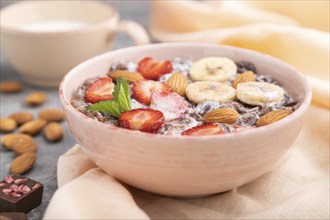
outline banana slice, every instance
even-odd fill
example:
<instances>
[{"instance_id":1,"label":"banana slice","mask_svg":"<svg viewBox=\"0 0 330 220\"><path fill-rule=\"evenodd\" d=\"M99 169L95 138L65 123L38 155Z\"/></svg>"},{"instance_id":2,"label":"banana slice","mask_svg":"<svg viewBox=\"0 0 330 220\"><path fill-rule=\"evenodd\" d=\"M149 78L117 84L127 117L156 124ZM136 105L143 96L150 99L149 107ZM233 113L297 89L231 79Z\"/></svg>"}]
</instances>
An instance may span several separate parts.
<instances>
[{"instance_id":1,"label":"banana slice","mask_svg":"<svg viewBox=\"0 0 330 220\"><path fill-rule=\"evenodd\" d=\"M237 67L233 60L223 57L207 57L199 60L194 63L190 69L190 77L195 81L211 81L224 82L229 80L237 74Z\"/></svg>"},{"instance_id":2,"label":"banana slice","mask_svg":"<svg viewBox=\"0 0 330 220\"><path fill-rule=\"evenodd\" d=\"M264 105L272 103L277 103L282 101L284 97L284 90L280 87L274 84L263 82L245 82L247 83L242 83L238 84L236 92L237 92L237 98L241 101L247 104L254 105Z\"/></svg>"},{"instance_id":3,"label":"banana slice","mask_svg":"<svg viewBox=\"0 0 330 220\"><path fill-rule=\"evenodd\" d=\"M194 102L195 103L201 103L206 101L210 101L219 102L219 103L234 99L236 95L236 90L232 87L226 84L212 81L198 81L200 82L195 82L188 85L186 89L186 95L190 101Z\"/></svg>"}]
</instances>

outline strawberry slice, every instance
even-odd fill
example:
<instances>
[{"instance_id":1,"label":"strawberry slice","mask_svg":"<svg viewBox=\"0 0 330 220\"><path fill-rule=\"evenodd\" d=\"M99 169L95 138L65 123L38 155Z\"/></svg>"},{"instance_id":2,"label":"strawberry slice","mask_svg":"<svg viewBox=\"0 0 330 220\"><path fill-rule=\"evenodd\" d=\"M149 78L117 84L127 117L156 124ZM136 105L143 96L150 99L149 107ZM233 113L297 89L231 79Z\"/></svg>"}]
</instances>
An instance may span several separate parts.
<instances>
[{"instance_id":1,"label":"strawberry slice","mask_svg":"<svg viewBox=\"0 0 330 220\"><path fill-rule=\"evenodd\" d=\"M161 92L157 91L151 94L151 101L150 108L155 109L160 111L164 114L165 120L166 121L167 121L179 118L188 110L188 103L184 100L185 99L176 93L172 92Z\"/></svg>"},{"instance_id":2,"label":"strawberry slice","mask_svg":"<svg viewBox=\"0 0 330 220\"><path fill-rule=\"evenodd\" d=\"M242 131L251 129L252 127L237 125L235 125L232 127L234 132L241 132Z\"/></svg>"},{"instance_id":3,"label":"strawberry slice","mask_svg":"<svg viewBox=\"0 0 330 220\"><path fill-rule=\"evenodd\" d=\"M212 135L222 134L224 133L222 129L216 124L212 123L207 123L202 125L196 126L194 127L182 132L181 135L199 136Z\"/></svg>"},{"instance_id":4,"label":"strawberry slice","mask_svg":"<svg viewBox=\"0 0 330 220\"><path fill-rule=\"evenodd\" d=\"M139 102L143 104L150 105L151 101L151 94L156 91L169 92L171 91L171 87L167 83L149 80L142 80L135 82L133 85L133 95L135 99Z\"/></svg>"},{"instance_id":5,"label":"strawberry slice","mask_svg":"<svg viewBox=\"0 0 330 220\"><path fill-rule=\"evenodd\" d=\"M113 95L112 94L114 90L114 83L113 83L111 78L101 78L92 83L85 94L85 99L87 102L94 103L102 101L111 100L113 99Z\"/></svg>"},{"instance_id":6,"label":"strawberry slice","mask_svg":"<svg viewBox=\"0 0 330 220\"><path fill-rule=\"evenodd\" d=\"M137 71L146 79L154 80L158 80L161 76L171 72L173 71L173 67L171 61L166 60L162 61L153 60L152 58L148 57L147 57L143 59L138 63Z\"/></svg>"},{"instance_id":7,"label":"strawberry slice","mask_svg":"<svg viewBox=\"0 0 330 220\"><path fill-rule=\"evenodd\" d=\"M147 109L140 108L138 109L131 110L123 113L119 116L119 120L118 120L120 128L121 127L126 128L134 130L139 130L145 132L153 133L157 133L161 128L164 123L164 118L163 113L157 110L146 108Z\"/></svg>"}]
</instances>

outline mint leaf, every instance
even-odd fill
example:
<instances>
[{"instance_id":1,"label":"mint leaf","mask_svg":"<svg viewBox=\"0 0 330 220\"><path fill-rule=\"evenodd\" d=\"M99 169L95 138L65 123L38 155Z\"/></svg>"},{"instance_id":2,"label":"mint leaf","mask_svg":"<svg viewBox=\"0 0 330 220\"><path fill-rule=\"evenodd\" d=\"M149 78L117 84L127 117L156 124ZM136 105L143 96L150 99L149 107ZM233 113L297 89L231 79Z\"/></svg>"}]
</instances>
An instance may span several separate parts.
<instances>
[{"instance_id":1,"label":"mint leaf","mask_svg":"<svg viewBox=\"0 0 330 220\"><path fill-rule=\"evenodd\" d=\"M113 116L118 117L121 113L120 107L119 106L116 102L112 101L103 101L96 103L86 109L88 110L99 111Z\"/></svg>"},{"instance_id":2,"label":"mint leaf","mask_svg":"<svg viewBox=\"0 0 330 220\"><path fill-rule=\"evenodd\" d=\"M115 86L114 96L119 105L123 112L131 109L130 94L130 89L128 84L127 81L120 77L117 79L117 83L118 87L116 88Z\"/></svg>"},{"instance_id":3,"label":"mint leaf","mask_svg":"<svg viewBox=\"0 0 330 220\"><path fill-rule=\"evenodd\" d=\"M129 85L127 81L120 77L119 77L116 84L114 88L113 96L113 100L107 101L103 101L96 103L93 105L87 108L87 110L98 111L111 115L118 118L121 113L127 111L131 109L130 96L130 90Z\"/></svg>"}]
</instances>

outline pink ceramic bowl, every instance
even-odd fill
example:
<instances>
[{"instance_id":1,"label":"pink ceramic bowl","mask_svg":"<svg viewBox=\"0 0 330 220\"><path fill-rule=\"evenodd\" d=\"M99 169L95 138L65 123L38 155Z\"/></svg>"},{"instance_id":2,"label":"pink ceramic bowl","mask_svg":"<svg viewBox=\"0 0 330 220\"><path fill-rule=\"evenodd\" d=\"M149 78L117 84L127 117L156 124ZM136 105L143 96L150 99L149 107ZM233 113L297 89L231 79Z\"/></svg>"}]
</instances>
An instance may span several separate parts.
<instances>
[{"instance_id":1,"label":"pink ceramic bowl","mask_svg":"<svg viewBox=\"0 0 330 220\"><path fill-rule=\"evenodd\" d=\"M132 47L110 52L87 60L70 71L63 80L60 87L60 96L71 130L77 141L92 160L108 174L121 181L141 189L159 194L182 197L193 197L223 192L250 182L280 165L287 157L291 146L303 126L305 112L311 100L311 90L305 78L293 68L280 60L253 51L231 47L199 43L173 43ZM263 127L248 130L238 133L219 136L205 136L201 137L183 136L169 136L145 133L120 128L94 120L77 111L70 103L72 95L81 84L88 78L105 75L113 61L125 60L137 62L146 56L150 56L156 59L169 59L177 57L196 59L208 56L226 56L236 61L247 60L255 64L259 72L268 74L280 82L283 87L299 102L300 107L293 113L287 117L273 124Z\"/></svg>"}]
</instances>

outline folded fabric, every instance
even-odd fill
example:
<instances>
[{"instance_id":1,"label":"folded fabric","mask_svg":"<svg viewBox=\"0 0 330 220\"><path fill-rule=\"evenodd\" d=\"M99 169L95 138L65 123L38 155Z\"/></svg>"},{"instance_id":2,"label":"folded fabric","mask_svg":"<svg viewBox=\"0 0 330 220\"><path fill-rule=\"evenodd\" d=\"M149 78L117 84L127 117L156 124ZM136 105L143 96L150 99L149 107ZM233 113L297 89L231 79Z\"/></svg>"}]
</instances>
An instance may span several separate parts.
<instances>
[{"instance_id":1,"label":"folded fabric","mask_svg":"<svg viewBox=\"0 0 330 220\"><path fill-rule=\"evenodd\" d=\"M329 32L330 25L329 12L330 5L329 1L308 1L304 0L286 1L269 0L265 1L256 0L232 1L213 0L207 1L184 0L186 1L176 0L166 1L152 0L151 3L150 29L170 33L175 33L194 32L219 28L225 28L245 25L255 23L272 23L303 26Z\"/></svg>"},{"instance_id":2,"label":"folded fabric","mask_svg":"<svg viewBox=\"0 0 330 220\"><path fill-rule=\"evenodd\" d=\"M58 170L59 186L63 185L54 195L43 219L148 219L147 215L137 207L131 195L124 185L123 185L105 173L94 165L95 166L90 166L87 164L93 164L83 153L78 145L77 145L62 156L59 162ZM81 169L77 170L77 164L82 165L86 169Z\"/></svg>"},{"instance_id":3,"label":"folded fabric","mask_svg":"<svg viewBox=\"0 0 330 220\"><path fill-rule=\"evenodd\" d=\"M163 42L207 42L235 46L254 50L271 55L287 62L295 67L301 72L309 77L314 92L313 99L314 103L330 109L329 83L330 37L329 32L320 31L323 30L329 31L329 1L318 1L313 3L304 1L285 2L265 1L223 2L216 4L207 4L202 2L186 1L153 1L151 13L150 31L152 36L157 40ZM281 12L280 16L285 16L285 19L267 15L259 8L266 8L274 11L268 11L267 13ZM163 10L171 15L165 19L161 17L159 10ZM308 15L303 13L307 7L310 12ZM256 20L251 19L252 15L259 18ZM312 29L307 27L313 27L321 30ZM295 24L291 19L297 19ZM312 13L315 17L310 17ZM185 20L180 19L185 16ZM174 27L170 26L174 23Z\"/></svg>"},{"instance_id":4,"label":"folded fabric","mask_svg":"<svg viewBox=\"0 0 330 220\"><path fill-rule=\"evenodd\" d=\"M150 219L173 219L329 219L329 213L329 123L329 110L312 105L308 111L306 124L293 147L291 157L287 163L253 182L227 192L199 199L176 199L157 195L127 186L119 182L103 172L84 154L79 145L74 146L65 154L60 157L58 164L58 174L59 188L53 197L44 215L44 219Z\"/></svg>"}]
</instances>

